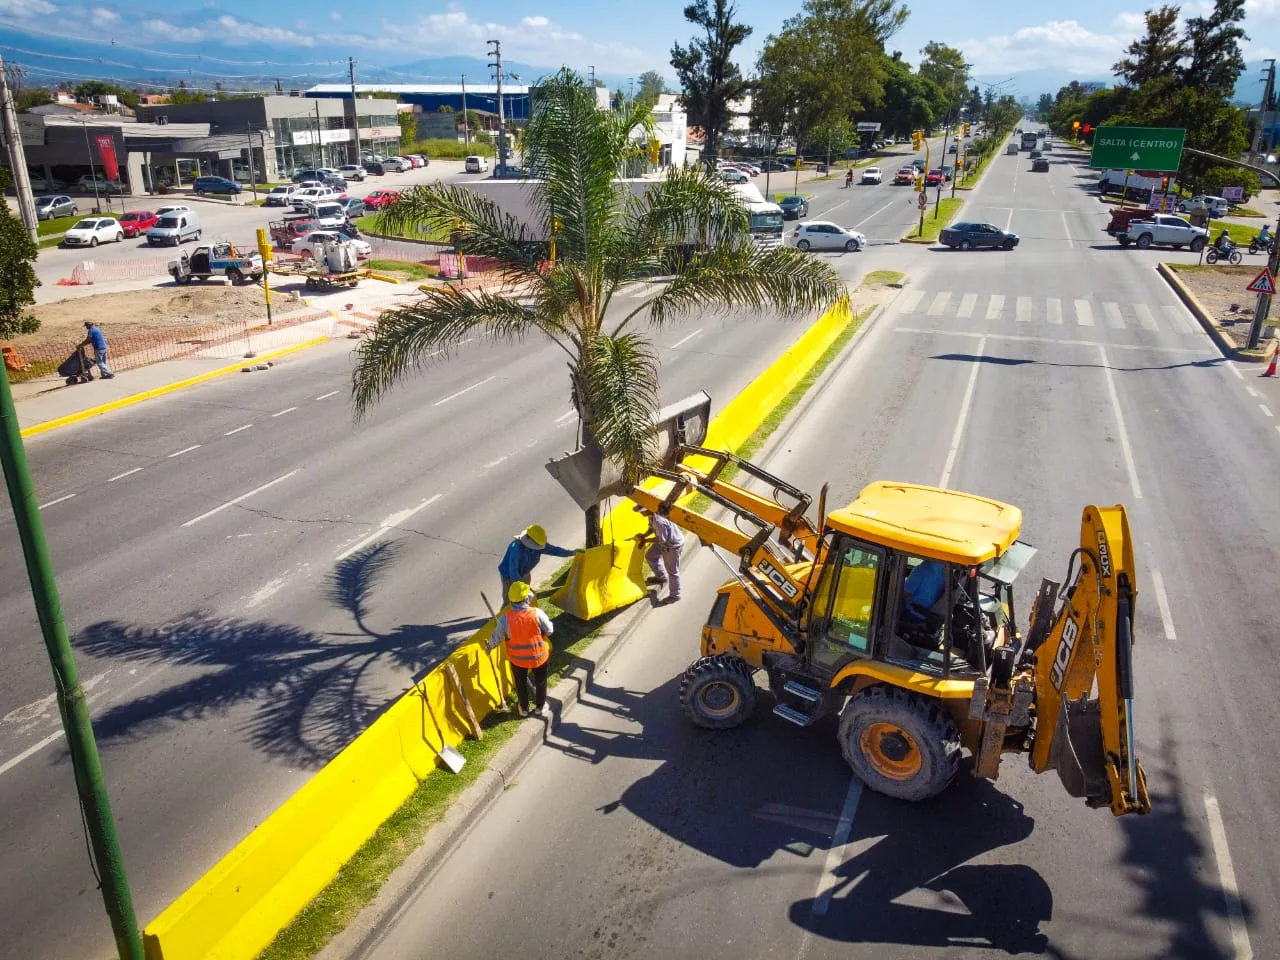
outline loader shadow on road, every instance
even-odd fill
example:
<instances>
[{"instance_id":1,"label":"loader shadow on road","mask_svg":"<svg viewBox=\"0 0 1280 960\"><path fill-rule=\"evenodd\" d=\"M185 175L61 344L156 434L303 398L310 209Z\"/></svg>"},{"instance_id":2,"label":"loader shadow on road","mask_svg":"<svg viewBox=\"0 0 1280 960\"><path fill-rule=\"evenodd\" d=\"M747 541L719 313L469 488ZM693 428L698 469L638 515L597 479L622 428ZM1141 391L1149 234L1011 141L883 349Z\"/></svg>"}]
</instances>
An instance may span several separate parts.
<instances>
[{"instance_id":1,"label":"loader shadow on road","mask_svg":"<svg viewBox=\"0 0 1280 960\"><path fill-rule=\"evenodd\" d=\"M646 694L589 683L579 708L551 734L547 745L591 764L615 757L662 760L658 769L630 784L619 798L596 811L607 818L621 807L685 846L734 868L779 870L778 856L795 858L800 887L811 890L821 875L826 850L830 850L851 776L835 741L836 723L829 718L806 730L790 727L771 715L772 698L762 690L754 718L736 730L712 733L687 723L678 704L679 677ZM851 849L863 848L837 869L838 885L826 916L815 918L810 898L794 902L789 912L791 922L829 940L865 943L894 943L930 947L963 942L1017 952L1042 952L1048 943L1038 926L1050 918L1053 896L1041 875L1024 864L969 864L992 850L1026 840L1035 825L1019 804L985 781L975 781L965 772L957 784L931 803L905 804L865 792L855 822ZM636 724L620 731L610 719L589 720L592 709ZM706 871L696 862L686 869Z\"/></svg>"},{"instance_id":2,"label":"loader shadow on road","mask_svg":"<svg viewBox=\"0 0 1280 960\"><path fill-rule=\"evenodd\" d=\"M236 711L249 744L268 755L309 768L322 766L359 734L396 699L387 695L386 672L403 675L406 689L486 621L483 617L430 624L401 624L388 632L376 632L366 621L378 576L396 559L395 545L385 542L356 553L337 565L325 587L328 600L351 616L353 631L313 632L291 624L214 616L196 610L158 628L107 620L87 626L73 641L76 648L98 658L133 664L154 664L186 668L187 679L112 707L94 721L96 733L105 744L115 740L143 740L175 725ZM189 676L190 670L204 668L198 676Z\"/></svg>"}]
</instances>

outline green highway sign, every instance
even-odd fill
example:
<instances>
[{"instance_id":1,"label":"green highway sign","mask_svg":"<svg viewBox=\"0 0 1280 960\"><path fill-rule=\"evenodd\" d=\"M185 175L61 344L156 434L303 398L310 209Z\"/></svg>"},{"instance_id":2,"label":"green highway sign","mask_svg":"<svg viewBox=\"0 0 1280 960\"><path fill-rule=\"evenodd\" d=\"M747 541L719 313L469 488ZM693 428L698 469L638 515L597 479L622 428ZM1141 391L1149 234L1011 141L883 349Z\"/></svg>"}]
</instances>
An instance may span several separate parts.
<instances>
[{"instance_id":1,"label":"green highway sign","mask_svg":"<svg viewBox=\"0 0 1280 960\"><path fill-rule=\"evenodd\" d=\"M1179 169L1186 131L1180 128L1158 128L1102 126L1095 128L1090 167L1097 169L1130 169L1146 171L1176 173Z\"/></svg>"}]
</instances>

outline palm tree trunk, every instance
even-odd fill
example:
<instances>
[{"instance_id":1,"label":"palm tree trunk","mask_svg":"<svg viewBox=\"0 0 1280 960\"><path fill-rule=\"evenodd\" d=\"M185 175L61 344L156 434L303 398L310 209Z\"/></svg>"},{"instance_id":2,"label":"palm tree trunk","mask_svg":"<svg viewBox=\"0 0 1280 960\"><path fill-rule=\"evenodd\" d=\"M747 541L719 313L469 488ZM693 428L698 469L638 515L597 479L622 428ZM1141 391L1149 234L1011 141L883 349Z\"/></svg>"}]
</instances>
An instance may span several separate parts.
<instances>
[{"instance_id":1,"label":"palm tree trunk","mask_svg":"<svg viewBox=\"0 0 1280 960\"><path fill-rule=\"evenodd\" d=\"M597 504L585 510L585 547L600 546L603 542L601 523L601 506Z\"/></svg>"}]
</instances>

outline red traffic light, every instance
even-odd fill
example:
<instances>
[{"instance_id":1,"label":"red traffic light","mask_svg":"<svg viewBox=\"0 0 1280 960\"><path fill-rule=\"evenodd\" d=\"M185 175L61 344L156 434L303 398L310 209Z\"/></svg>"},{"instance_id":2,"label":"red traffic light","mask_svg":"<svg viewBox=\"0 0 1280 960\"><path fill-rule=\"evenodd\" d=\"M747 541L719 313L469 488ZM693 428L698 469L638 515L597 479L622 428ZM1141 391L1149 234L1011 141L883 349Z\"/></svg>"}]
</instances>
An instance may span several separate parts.
<instances>
[{"instance_id":1,"label":"red traffic light","mask_svg":"<svg viewBox=\"0 0 1280 960\"><path fill-rule=\"evenodd\" d=\"M1166 189L1168 188L1170 178L1166 176L1162 178L1162 187Z\"/></svg>"},{"instance_id":2,"label":"red traffic light","mask_svg":"<svg viewBox=\"0 0 1280 960\"><path fill-rule=\"evenodd\" d=\"M1087 134L1091 132L1092 128L1090 125L1086 124L1082 127L1083 133Z\"/></svg>"}]
</instances>

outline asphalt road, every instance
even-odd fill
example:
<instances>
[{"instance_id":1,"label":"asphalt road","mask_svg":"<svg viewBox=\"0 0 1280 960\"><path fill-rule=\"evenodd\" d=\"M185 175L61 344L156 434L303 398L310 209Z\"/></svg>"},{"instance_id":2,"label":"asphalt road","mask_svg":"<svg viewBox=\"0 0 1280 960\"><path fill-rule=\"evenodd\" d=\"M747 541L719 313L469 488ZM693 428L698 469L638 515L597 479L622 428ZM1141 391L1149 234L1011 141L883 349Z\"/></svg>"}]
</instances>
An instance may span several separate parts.
<instances>
[{"instance_id":1,"label":"asphalt road","mask_svg":"<svg viewBox=\"0 0 1280 960\"><path fill-rule=\"evenodd\" d=\"M1280 437L1254 383L1258 368L1224 362L1154 272L1155 257L1099 244L1102 205L1080 188L1085 170L1057 154L1048 174L1031 175L1026 154L998 159L964 215L1010 225L1024 240L1014 252L919 250L908 259L913 282L801 407L763 459L770 470L812 491L830 480L832 503L848 501L866 481L888 478L952 486L1011 500L1025 511L1024 537L1041 549L1019 584L1024 619L1040 576L1063 579L1085 503L1128 505L1138 563L1137 734L1155 805L1151 816L1118 819L1067 797L1053 774L1037 778L1013 756L994 785L963 776L944 796L923 805L900 804L860 789L840 757L831 720L805 731L772 717L766 695L749 725L723 735L693 729L679 715L678 676L697 653L699 629L724 569L703 549L689 562L683 603L654 611L445 862L418 883L358 955L373 958L536 956L809 958L1044 955L1062 958L1267 957L1280 955L1280 863L1272 840L1280 821L1275 720L1278 532L1269 494L1280 466Z\"/></svg>"},{"instance_id":2,"label":"asphalt road","mask_svg":"<svg viewBox=\"0 0 1280 960\"><path fill-rule=\"evenodd\" d=\"M554 543L581 544L581 514L543 469L545 460L575 446L563 355L542 344L469 343L386 399L365 422L353 426L348 399L351 344L340 341L298 354L269 372L226 378L34 438L28 449L82 678L88 690L141 923L145 923L200 876L455 643L485 620L482 590L495 600L497 559L512 535L532 521L545 524ZM47 667L8 514L0 518L0 620L6 627L0 694L0 955L33 959L108 956L110 936L88 865ZM705 388L720 407L799 335L803 324L736 314L697 317L658 332L665 401ZM893 247L828 257L850 281L892 257ZM870 190L857 198L871 214L883 201ZM619 311L638 303L632 292L620 296Z\"/></svg>"}]
</instances>

